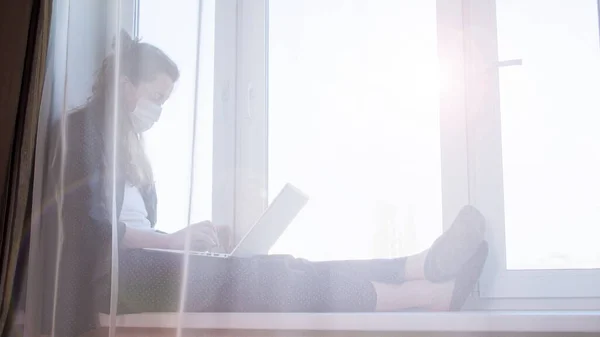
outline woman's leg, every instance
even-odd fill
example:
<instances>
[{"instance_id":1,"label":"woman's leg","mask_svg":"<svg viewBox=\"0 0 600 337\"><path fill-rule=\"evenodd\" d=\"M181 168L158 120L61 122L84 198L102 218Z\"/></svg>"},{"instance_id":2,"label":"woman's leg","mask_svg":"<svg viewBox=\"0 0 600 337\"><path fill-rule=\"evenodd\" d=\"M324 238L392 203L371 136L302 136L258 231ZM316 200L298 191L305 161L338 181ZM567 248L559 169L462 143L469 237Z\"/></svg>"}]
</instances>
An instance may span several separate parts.
<instances>
[{"instance_id":1,"label":"woman's leg","mask_svg":"<svg viewBox=\"0 0 600 337\"><path fill-rule=\"evenodd\" d=\"M307 261L287 258L225 259L190 256L187 288L184 297L186 311L195 312L357 312L401 310L411 308L442 309L448 306L446 299L451 292L451 283L435 284L424 280L405 282L401 284L371 281L363 277L374 270L375 276L387 273L385 269L378 271L376 267L388 267L397 260L353 261L311 263ZM183 274L182 254L137 250L122 254L120 268L121 281L119 295L121 313L146 312L171 312L179 310L182 292L181 286ZM361 269L357 274L353 268Z\"/></svg>"},{"instance_id":2,"label":"woman's leg","mask_svg":"<svg viewBox=\"0 0 600 337\"><path fill-rule=\"evenodd\" d=\"M182 282L184 274L183 255L175 253L141 250L129 250L121 253L119 257L119 310L120 314L146 312L175 312L179 310L182 297ZM219 297L228 274L226 259L212 258L199 258L190 255L190 263L188 267L187 293L183 297L188 304L193 295L192 301L196 311L208 311Z\"/></svg>"},{"instance_id":3,"label":"woman's leg","mask_svg":"<svg viewBox=\"0 0 600 337\"><path fill-rule=\"evenodd\" d=\"M485 219L481 213L475 208L471 206L465 206L460 211L448 230L443 233L432 245L426 254L424 265L424 275L426 279L435 282L441 282L449 280L455 277L460 269L476 252L484 240L485 224Z\"/></svg>"},{"instance_id":4,"label":"woman's leg","mask_svg":"<svg viewBox=\"0 0 600 337\"><path fill-rule=\"evenodd\" d=\"M409 281L399 284L371 281L347 272L348 264L359 262L358 266L367 266L369 261L351 261L329 268L327 263L315 264L303 260L265 257L254 259L224 259L196 256L190 256L187 273L188 277L187 288L183 297L185 311L192 312L348 312L393 311L415 308L434 310L447 310L455 299L455 288L459 288L461 282L467 296L479 273L470 273L465 281L436 283L425 280ZM179 310L182 294L183 267L181 254L141 251L123 253L120 268L120 313L151 312L173 312ZM477 266L481 266L485 257L478 259Z\"/></svg>"},{"instance_id":5,"label":"woman's leg","mask_svg":"<svg viewBox=\"0 0 600 337\"><path fill-rule=\"evenodd\" d=\"M461 210L448 230L443 233L433 244L430 248L418 254L402 258L377 260L347 261L324 262L315 264L334 270L377 282L394 284L412 280L428 280L434 282L443 282L451 280L457 275L458 271L474 254L484 239L484 228L485 218L473 207L465 206Z\"/></svg>"},{"instance_id":6,"label":"woman's leg","mask_svg":"<svg viewBox=\"0 0 600 337\"><path fill-rule=\"evenodd\" d=\"M332 273L345 275L350 277L368 280L374 282L394 284L399 284L406 281L406 273L405 271L407 264L412 265L414 264L412 257L402 257L404 258L384 259L358 260L346 260L334 261L312 262L306 261L304 262L316 270L323 273ZM305 261L299 259L296 261Z\"/></svg>"},{"instance_id":7,"label":"woman's leg","mask_svg":"<svg viewBox=\"0 0 600 337\"><path fill-rule=\"evenodd\" d=\"M473 254L463 265L459 270L455 279L442 283L426 280L408 281L400 285L373 283L378 297L376 308L377 311L392 311L401 310L409 308L418 308L436 311L460 310L467 299L478 280L488 255L488 246L485 241L480 243Z\"/></svg>"},{"instance_id":8,"label":"woman's leg","mask_svg":"<svg viewBox=\"0 0 600 337\"><path fill-rule=\"evenodd\" d=\"M410 256L406 258L405 266L404 271L406 281L413 280L422 280L426 279L425 272L425 263L430 250L426 250L420 253Z\"/></svg>"},{"instance_id":9,"label":"woman's leg","mask_svg":"<svg viewBox=\"0 0 600 337\"><path fill-rule=\"evenodd\" d=\"M228 258L224 259L191 255L187 269L187 288L183 297L185 310L189 312L340 312L356 311L362 312L375 310L377 298L373 284L368 280L324 268L314 268L313 264L306 261L288 258L266 257L247 259ZM183 255L163 252L136 250L121 254L119 299L121 313L145 312L169 312L178 311L181 299L183 270Z\"/></svg>"},{"instance_id":10,"label":"woman's leg","mask_svg":"<svg viewBox=\"0 0 600 337\"><path fill-rule=\"evenodd\" d=\"M389 259L351 260L333 261L317 262L313 262L316 268L321 268L362 278L375 282L395 284L401 283L412 280L421 280L425 279L425 262L429 250L417 254L405 257Z\"/></svg>"},{"instance_id":11,"label":"woman's leg","mask_svg":"<svg viewBox=\"0 0 600 337\"><path fill-rule=\"evenodd\" d=\"M417 281L408 281L402 284L394 284L374 283L374 287L377 294L377 300L376 311L398 311L416 308L434 311L445 311L449 310L454 286L454 281L442 283L435 283L425 280L419 280Z\"/></svg>"},{"instance_id":12,"label":"woman's leg","mask_svg":"<svg viewBox=\"0 0 600 337\"><path fill-rule=\"evenodd\" d=\"M313 263L288 257L270 257L247 259L221 259L191 255L187 271L187 290L185 296L185 308L189 311L368 311L389 307L386 303L396 303L398 310L423 304L407 294L419 289L428 292L435 290L431 282L412 283L403 288L397 284L412 280L426 280L439 283L453 279L465 263L475 254L483 239L483 218L473 207L465 207L449 229L439 238L429 250L411 257L385 260L343 261ZM181 286L184 268L181 254L138 250L122 254L120 261L121 295L122 310L135 312L152 311L178 311L182 291ZM398 297L387 295L393 293Z\"/></svg>"}]
</instances>

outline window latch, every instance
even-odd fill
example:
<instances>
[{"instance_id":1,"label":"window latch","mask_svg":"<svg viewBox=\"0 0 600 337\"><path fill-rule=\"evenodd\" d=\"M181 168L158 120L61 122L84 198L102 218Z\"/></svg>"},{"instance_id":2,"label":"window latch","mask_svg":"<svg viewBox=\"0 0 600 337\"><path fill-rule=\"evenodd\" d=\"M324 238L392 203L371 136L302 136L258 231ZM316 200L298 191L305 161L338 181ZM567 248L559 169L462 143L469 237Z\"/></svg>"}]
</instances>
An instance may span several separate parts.
<instances>
[{"instance_id":1,"label":"window latch","mask_svg":"<svg viewBox=\"0 0 600 337\"><path fill-rule=\"evenodd\" d=\"M517 66L521 66L522 64L522 59L511 59L509 60L499 61L498 63L498 67L504 67Z\"/></svg>"},{"instance_id":2,"label":"window latch","mask_svg":"<svg viewBox=\"0 0 600 337\"><path fill-rule=\"evenodd\" d=\"M255 95L254 89L251 83L248 85L247 92L247 118L251 119L253 116L252 111L252 107L254 103Z\"/></svg>"}]
</instances>

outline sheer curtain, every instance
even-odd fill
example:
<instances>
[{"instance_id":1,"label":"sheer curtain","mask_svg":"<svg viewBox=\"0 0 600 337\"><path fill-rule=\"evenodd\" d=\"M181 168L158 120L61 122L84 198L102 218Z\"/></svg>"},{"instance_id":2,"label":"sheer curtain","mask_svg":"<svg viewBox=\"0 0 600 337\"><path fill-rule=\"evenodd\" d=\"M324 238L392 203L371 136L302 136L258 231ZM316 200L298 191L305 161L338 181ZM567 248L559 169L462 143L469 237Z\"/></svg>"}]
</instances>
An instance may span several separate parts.
<instances>
[{"instance_id":1,"label":"sheer curtain","mask_svg":"<svg viewBox=\"0 0 600 337\"><path fill-rule=\"evenodd\" d=\"M145 41L161 47L174 60L180 69L181 76L172 95L164 108L168 112L162 115L160 121L146 135L146 142L148 151L156 177L158 195L168 195L170 198L161 198L160 210L158 215L157 228L166 232L173 232L184 227L187 222L187 213L191 211L191 221L195 222L212 218L212 148L213 126L214 34L214 1L203 1L201 18L202 26L198 29L199 22L197 12L201 2L194 0L175 0L168 6L161 2L145 0L140 0L138 36ZM197 56L195 52L195 41L199 33L202 46ZM187 195L190 191L190 183L193 201L189 206ZM198 112L194 114L194 101L198 98ZM196 160L192 164L190 154L194 150ZM190 181L189 169L193 170L195 179ZM194 138L193 120L195 115L197 119ZM195 82L197 72L199 75L197 88ZM189 41L184 46L180 41Z\"/></svg>"},{"instance_id":2,"label":"sheer curtain","mask_svg":"<svg viewBox=\"0 0 600 337\"><path fill-rule=\"evenodd\" d=\"M85 1L55 0L52 21L49 80L46 86L46 134L37 141L45 150L34 178L38 193L33 212L42 215L34 222L27 304L24 313L25 335L74 336L93 330L114 337L119 315L146 310L128 304L131 293L150 299L156 294L140 280L140 288L119 289L123 278L140 271L132 264L123 266L123 246L137 244L128 240L127 231L140 231L147 241L151 226L169 236L192 224L212 218L221 205L214 205L213 139L219 137L213 129L217 115L213 102L241 99L215 89L216 1L91 0ZM271 37L269 136L269 187L272 196L286 182L300 182L312 196L312 205L294 223L272 251L318 260L389 257L415 253L427 247L441 231L441 197L435 1L414 2L413 11L405 13L397 1L375 2L331 1L308 9L302 1L271 2ZM163 284L171 304L167 311L178 316L177 331L181 332L188 286L190 239L185 237L181 284ZM292 105L300 90L309 95L322 95ZM314 23L302 35L294 29L305 21ZM238 115L229 120L234 144ZM404 48L389 42L400 33ZM342 232L346 244L331 245ZM329 46L327 41L340 33L342 37ZM151 301L146 303L150 309L164 308ZM336 52L346 55L340 63ZM237 17L228 18L235 28ZM400 13L407 22L398 23ZM332 97L341 97L339 106ZM352 185L355 193L346 193Z\"/></svg>"},{"instance_id":3,"label":"sheer curtain","mask_svg":"<svg viewBox=\"0 0 600 337\"><path fill-rule=\"evenodd\" d=\"M32 231L26 305L18 316L17 329L27 336L77 336L92 330L102 334L115 335L117 312L128 310L117 304L124 299L119 289L119 259L125 231L121 213L124 198L141 198L152 204L150 189L156 187L160 195L176 195L176 198L163 197L164 211L147 215L157 230L174 232L200 220L211 219L210 189L211 163L203 159L212 157L211 138L212 100L212 62L211 45L215 42L209 21L214 20L214 1L181 1L177 4L163 2L124 0L105 0L82 1L56 0L53 5L50 46L48 53L48 74L44 89L45 96L40 124L43 131L39 134L34 196ZM170 90L160 87L140 87L139 83L152 81L156 74L137 74L148 69L146 58L157 57L161 60L169 58L177 65L182 77L171 79L175 82L170 103L162 105L161 120L156 129L133 142L123 126L130 122L122 111L129 97L140 95L152 99L154 94L169 94ZM155 168L153 177L139 187L129 180L137 174L128 171L128 162L136 159L136 151L144 151ZM179 16L186 13L178 28L183 31L174 38L175 31L167 29L169 22L148 20L156 14ZM152 51L131 56L138 40L151 46ZM185 54L177 47L177 37L186 43ZM176 290L178 298L185 298L185 286ZM136 186L134 196L129 195L129 186ZM139 21L140 15L147 15L142 25ZM205 17L209 26L201 26ZM202 206L190 207L191 202ZM199 69L204 69L201 79ZM194 138L199 130L202 134Z\"/></svg>"}]
</instances>

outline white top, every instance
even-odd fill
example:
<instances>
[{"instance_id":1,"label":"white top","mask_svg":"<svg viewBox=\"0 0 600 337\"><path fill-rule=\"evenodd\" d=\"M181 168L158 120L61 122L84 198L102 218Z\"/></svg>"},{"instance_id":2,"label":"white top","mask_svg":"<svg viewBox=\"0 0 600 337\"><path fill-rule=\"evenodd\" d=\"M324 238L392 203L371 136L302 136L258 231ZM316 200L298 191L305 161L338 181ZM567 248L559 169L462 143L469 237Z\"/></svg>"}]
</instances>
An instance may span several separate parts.
<instances>
[{"instance_id":1,"label":"white top","mask_svg":"<svg viewBox=\"0 0 600 337\"><path fill-rule=\"evenodd\" d=\"M119 217L119 221L125 223L126 226L141 229L152 229L151 224L147 217L148 215L143 198L138 188L128 183L125 186L122 209Z\"/></svg>"}]
</instances>

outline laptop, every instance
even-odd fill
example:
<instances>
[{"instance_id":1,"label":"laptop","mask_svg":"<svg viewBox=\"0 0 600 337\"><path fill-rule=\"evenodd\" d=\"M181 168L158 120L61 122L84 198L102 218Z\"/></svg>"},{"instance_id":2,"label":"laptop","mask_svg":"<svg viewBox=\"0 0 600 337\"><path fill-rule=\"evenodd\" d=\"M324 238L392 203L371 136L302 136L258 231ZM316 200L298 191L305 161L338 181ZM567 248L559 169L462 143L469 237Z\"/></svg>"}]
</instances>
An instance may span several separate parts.
<instances>
[{"instance_id":1,"label":"laptop","mask_svg":"<svg viewBox=\"0 0 600 337\"><path fill-rule=\"evenodd\" d=\"M193 251L189 251L189 255L194 255L207 256L219 258L228 258L232 256L239 257L246 257L258 255L267 255L269 251L290 224L308 201L308 196L288 182L273 201L257 221L240 241L230 254L220 253ZM184 250L178 250L156 249L149 248L145 250L169 252L183 254Z\"/></svg>"}]
</instances>

